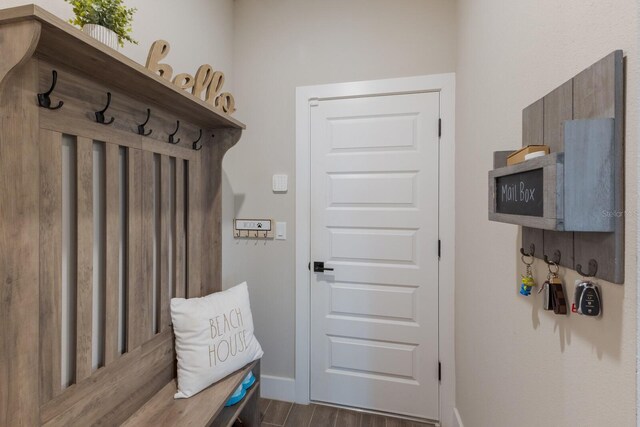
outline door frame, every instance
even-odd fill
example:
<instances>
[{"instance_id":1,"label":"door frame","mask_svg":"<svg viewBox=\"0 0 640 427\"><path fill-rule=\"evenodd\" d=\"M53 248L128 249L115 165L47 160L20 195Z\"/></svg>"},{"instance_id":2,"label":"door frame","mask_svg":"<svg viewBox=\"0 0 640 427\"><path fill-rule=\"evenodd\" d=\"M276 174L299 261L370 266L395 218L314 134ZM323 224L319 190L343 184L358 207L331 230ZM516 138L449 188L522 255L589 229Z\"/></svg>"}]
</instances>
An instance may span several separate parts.
<instances>
[{"instance_id":1,"label":"door frame","mask_svg":"<svg viewBox=\"0 0 640 427\"><path fill-rule=\"evenodd\" d=\"M433 75L298 87L296 90L296 158L295 193L296 202L295 227L295 287L296 319L295 346L295 399L298 404L310 404L310 293L311 273L307 267L310 260L310 195L311 182L310 169L311 160L310 107L319 100L426 92L440 92L440 117L442 121L442 133L440 139L439 202L439 232L442 248L439 266L439 359L442 364L442 378L440 384L440 422L442 426L452 425L455 403L454 295L455 273L454 266L455 244L455 198L455 73Z\"/></svg>"}]
</instances>

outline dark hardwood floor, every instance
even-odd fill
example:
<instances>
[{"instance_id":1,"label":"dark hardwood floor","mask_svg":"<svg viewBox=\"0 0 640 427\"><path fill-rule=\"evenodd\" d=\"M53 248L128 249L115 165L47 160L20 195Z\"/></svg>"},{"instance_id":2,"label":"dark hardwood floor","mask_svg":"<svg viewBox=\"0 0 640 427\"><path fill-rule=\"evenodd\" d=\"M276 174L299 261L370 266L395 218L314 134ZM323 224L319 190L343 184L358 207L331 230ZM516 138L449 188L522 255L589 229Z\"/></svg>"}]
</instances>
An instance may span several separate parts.
<instances>
[{"instance_id":1,"label":"dark hardwood floor","mask_svg":"<svg viewBox=\"0 0 640 427\"><path fill-rule=\"evenodd\" d=\"M419 423L401 419L382 416L314 404L306 405L293 404L289 402L261 399L259 401L262 423L262 427L271 427L275 426L284 427L433 427L432 424Z\"/></svg>"}]
</instances>

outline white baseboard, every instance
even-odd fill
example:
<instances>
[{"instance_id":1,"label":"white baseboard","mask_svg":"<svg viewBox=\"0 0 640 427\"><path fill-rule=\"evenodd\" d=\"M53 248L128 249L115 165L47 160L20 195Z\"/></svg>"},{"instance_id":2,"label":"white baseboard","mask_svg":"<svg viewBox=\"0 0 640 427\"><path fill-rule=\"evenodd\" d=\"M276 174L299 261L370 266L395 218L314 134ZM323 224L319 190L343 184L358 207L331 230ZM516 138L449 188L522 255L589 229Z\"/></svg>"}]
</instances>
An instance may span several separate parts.
<instances>
[{"instance_id":1,"label":"white baseboard","mask_svg":"<svg viewBox=\"0 0 640 427\"><path fill-rule=\"evenodd\" d=\"M457 408L454 408L454 427L464 427L460 414Z\"/></svg>"},{"instance_id":2,"label":"white baseboard","mask_svg":"<svg viewBox=\"0 0 640 427\"><path fill-rule=\"evenodd\" d=\"M281 401L294 402L295 400L295 380L291 378L281 377L266 375L261 375L260 384L261 397L268 399L281 400Z\"/></svg>"}]
</instances>

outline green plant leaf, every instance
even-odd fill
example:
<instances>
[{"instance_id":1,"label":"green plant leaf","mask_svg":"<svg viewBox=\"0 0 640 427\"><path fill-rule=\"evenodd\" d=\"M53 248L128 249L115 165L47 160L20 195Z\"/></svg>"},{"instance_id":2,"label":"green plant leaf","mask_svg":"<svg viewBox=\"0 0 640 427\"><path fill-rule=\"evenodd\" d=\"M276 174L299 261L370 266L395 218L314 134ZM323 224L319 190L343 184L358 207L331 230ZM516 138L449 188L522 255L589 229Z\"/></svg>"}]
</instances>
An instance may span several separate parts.
<instances>
[{"instance_id":1,"label":"green plant leaf","mask_svg":"<svg viewBox=\"0 0 640 427\"><path fill-rule=\"evenodd\" d=\"M110 29L116 33L120 46L124 46L124 42L127 41L134 44L138 44L138 42L132 38L132 26L133 16L137 10L136 8L127 8L124 4L123 0L64 0L72 6L75 17L69 20L70 23L81 28L85 25L90 24L100 25Z\"/></svg>"}]
</instances>

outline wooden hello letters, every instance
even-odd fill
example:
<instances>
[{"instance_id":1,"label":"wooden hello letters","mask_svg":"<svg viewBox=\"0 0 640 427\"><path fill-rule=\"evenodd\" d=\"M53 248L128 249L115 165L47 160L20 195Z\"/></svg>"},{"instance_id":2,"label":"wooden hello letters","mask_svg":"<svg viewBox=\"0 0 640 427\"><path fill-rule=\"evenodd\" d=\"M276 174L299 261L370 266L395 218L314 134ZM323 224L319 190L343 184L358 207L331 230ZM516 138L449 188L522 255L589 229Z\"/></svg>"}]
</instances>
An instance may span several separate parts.
<instances>
[{"instance_id":1,"label":"wooden hello letters","mask_svg":"<svg viewBox=\"0 0 640 427\"><path fill-rule=\"evenodd\" d=\"M173 68L168 64L159 62L167 56L170 50L170 46L168 42L163 40L156 40L151 47L147 59L146 68L172 83L179 88L183 90L190 90L195 97L202 99L224 113L231 114L236 111L234 98L232 94L228 92L221 92L225 79L224 73L220 71L215 71L211 65L205 64L201 65L194 76L187 73L178 73L172 80L173 72Z\"/></svg>"}]
</instances>

